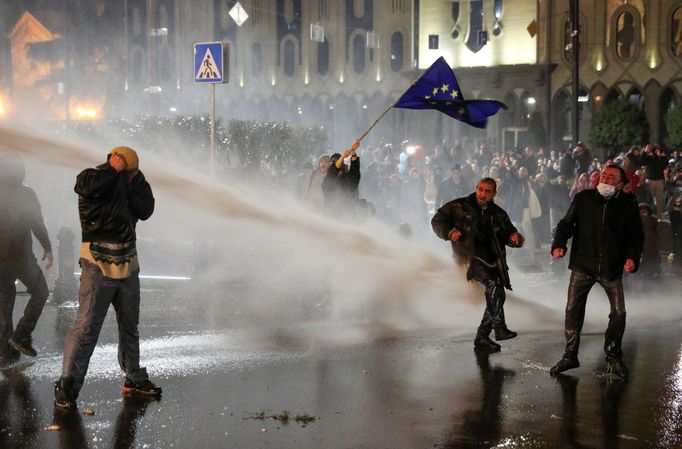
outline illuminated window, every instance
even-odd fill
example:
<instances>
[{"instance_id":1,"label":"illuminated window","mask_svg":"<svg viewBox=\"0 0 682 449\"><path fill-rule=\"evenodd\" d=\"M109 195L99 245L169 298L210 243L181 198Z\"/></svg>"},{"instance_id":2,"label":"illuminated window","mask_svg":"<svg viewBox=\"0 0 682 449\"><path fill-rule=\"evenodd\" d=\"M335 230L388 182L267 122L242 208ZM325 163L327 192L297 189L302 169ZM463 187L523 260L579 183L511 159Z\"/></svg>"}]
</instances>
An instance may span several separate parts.
<instances>
[{"instance_id":1,"label":"illuminated window","mask_svg":"<svg viewBox=\"0 0 682 449\"><path fill-rule=\"evenodd\" d=\"M624 11L617 17L616 32L616 53L618 57L624 60L632 59L635 53L636 37L638 31L635 22L635 17L628 11Z\"/></svg>"}]
</instances>

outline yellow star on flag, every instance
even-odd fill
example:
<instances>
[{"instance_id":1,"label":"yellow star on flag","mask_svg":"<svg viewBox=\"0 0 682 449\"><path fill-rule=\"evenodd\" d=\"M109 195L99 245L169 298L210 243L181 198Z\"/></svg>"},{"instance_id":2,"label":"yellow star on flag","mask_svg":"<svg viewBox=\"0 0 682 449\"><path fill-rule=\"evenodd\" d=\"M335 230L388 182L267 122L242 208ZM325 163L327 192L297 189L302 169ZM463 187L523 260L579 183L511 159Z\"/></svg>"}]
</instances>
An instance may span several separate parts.
<instances>
[{"instance_id":1,"label":"yellow star on flag","mask_svg":"<svg viewBox=\"0 0 682 449\"><path fill-rule=\"evenodd\" d=\"M460 108L458 111L459 115L462 116L465 114L466 110L464 108Z\"/></svg>"},{"instance_id":2,"label":"yellow star on flag","mask_svg":"<svg viewBox=\"0 0 682 449\"><path fill-rule=\"evenodd\" d=\"M432 97L428 95L427 95L423 98L426 100L428 100Z\"/></svg>"},{"instance_id":3,"label":"yellow star on flag","mask_svg":"<svg viewBox=\"0 0 682 449\"><path fill-rule=\"evenodd\" d=\"M449 89L449 85L445 84L444 83L441 87L441 91L444 93L448 91Z\"/></svg>"},{"instance_id":4,"label":"yellow star on flag","mask_svg":"<svg viewBox=\"0 0 682 449\"><path fill-rule=\"evenodd\" d=\"M437 95L439 90L438 87L434 87L433 92L432 91L433 95Z\"/></svg>"},{"instance_id":5,"label":"yellow star on flag","mask_svg":"<svg viewBox=\"0 0 682 449\"><path fill-rule=\"evenodd\" d=\"M458 97L459 94L457 90L453 90L450 94L453 99L457 97Z\"/></svg>"}]
</instances>

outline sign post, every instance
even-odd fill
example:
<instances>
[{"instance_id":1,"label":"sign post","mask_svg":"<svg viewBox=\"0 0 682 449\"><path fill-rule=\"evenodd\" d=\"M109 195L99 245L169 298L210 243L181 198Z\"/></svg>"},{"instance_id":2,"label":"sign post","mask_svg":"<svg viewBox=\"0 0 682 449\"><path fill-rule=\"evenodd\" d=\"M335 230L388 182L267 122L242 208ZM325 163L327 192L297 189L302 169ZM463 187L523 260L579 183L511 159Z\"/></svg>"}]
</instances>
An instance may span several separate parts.
<instances>
[{"instance_id":1,"label":"sign post","mask_svg":"<svg viewBox=\"0 0 682 449\"><path fill-rule=\"evenodd\" d=\"M210 146L210 167L211 175L214 175L215 145L216 124L215 111L215 83L228 83L229 55L229 44L222 42L208 42L194 44L194 80L198 83L209 83L211 91L210 97L211 105L211 123Z\"/></svg>"}]
</instances>

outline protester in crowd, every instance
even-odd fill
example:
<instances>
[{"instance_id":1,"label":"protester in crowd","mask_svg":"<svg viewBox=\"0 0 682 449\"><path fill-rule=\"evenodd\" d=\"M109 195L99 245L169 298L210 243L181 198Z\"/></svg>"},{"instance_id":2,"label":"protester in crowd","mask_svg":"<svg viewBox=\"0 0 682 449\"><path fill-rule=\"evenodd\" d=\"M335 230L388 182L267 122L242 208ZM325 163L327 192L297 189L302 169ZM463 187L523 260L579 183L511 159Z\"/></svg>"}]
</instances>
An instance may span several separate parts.
<instances>
[{"instance_id":1,"label":"protester in crowd","mask_svg":"<svg viewBox=\"0 0 682 449\"><path fill-rule=\"evenodd\" d=\"M486 308L474 342L475 347L479 349L494 352L501 350L500 345L491 340L489 334L495 329L495 339L499 341L516 337L517 333L507 329L504 313L505 288L511 289L506 262L505 245L518 248L523 245L524 239L511 222L506 212L492 201L497 193L496 182L491 178L484 178L479 181L475 192L467 196L448 202L437 211L431 221L434 232L441 238L451 243L456 263L467 266L467 279L479 282L485 287Z\"/></svg>"},{"instance_id":2,"label":"protester in crowd","mask_svg":"<svg viewBox=\"0 0 682 449\"><path fill-rule=\"evenodd\" d=\"M330 155L323 155L318 158L318 165L316 169L310 171L305 182L303 194L304 199L316 212L322 212L324 205L324 194L322 190L322 183L327 173L330 163Z\"/></svg>"},{"instance_id":3,"label":"protester in crowd","mask_svg":"<svg viewBox=\"0 0 682 449\"><path fill-rule=\"evenodd\" d=\"M33 345L32 334L40 317L49 294L45 277L34 255L32 235L36 237L43 249L42 261L46 261L45 269L49 269L53 263L52 249L38 199L33 189L23 184L25 176L25 165L21 158L8 154L0 154L0 363L8 364L17 360L21 353L35 358L37 352ZM15 280L21 281L25 285L30 296L22 315L15 329L13 323L13 313L16 296Z\"/></svg>"},{"instance_id":4,"label":"protester in crowd","mask_svg":"<svg viewBox=\"0 0 682 449\"><path fill-rule=\"evenodd\" d=\"M438 187L438 194L436 202L436 209L439 208L446 203L454 199L465 195L470 189L467 181L463 179L461 165L456 164L451 167L450 172L451 175L440 183Z\"/></svg>"},{"instance_id":5,"label":"protester in crowd","mask_svg":"<svg viewBox=\"0 0 682 449\"><path fill-rule=\"evenodd\" d=\"M353 215L354 202L358 197L358 188L361 176L360 169L360 159L356 152L359 147L359 141L356 141L351 147L342 154L336 153L332 154L326 176L323 180L321 186L324 196L324 213L335 216L346 216ZM350 158L350 165L345 164L346 158Z\"/></svg>"},{"instance_id":6,"label":"protester in crowd","mask_svg":"<svg viewBox=\"0 0 682 449\"><path fill-rule=\"evenodd\" d=\"M668 165L668 159L664 154L660 145L653 145L649 144L645 147L642 161L646 168L646 183L653 197L655 209L655 215L660 218L665 208L663 203L664 199L665 170Z\"/></svg>"},{"instance_id":7,"label":"protester in crowd","mask_svg":"<svg viewBox=\"0 0 682 449\"><path fill-rule=\"evenodd\" d=\"M55 383L55 406L67 409L75 408L77 399L84 382L90 359L95 347L110 304L114 305L119 334L118 357L120 368L126 375L123 389L125 393L137 393L150 396L159 396L162 390L149 380L146 369L140 366L140 356L138 327L140 308L139 266L136 245L136 224L138 220L146 220L153 214L155 203L151 188L139 168L138 154L129 147L121 146L113 149L109 155L106 163L83 171L77 176L75 190L79 198L78 203L82 234L80 257L81 274L78 310L75 323L66 340L61 378Z\"/></svg>"},{"instance_id":8,"label":"protester in crowd","mask_svg":"<svg viewBox=\"0 0 682 449\"><path fill-rule=\"evenodd\" d=\"M578 353L588 294L594 284L599 283L606 293L610 304L609 324L606 331L604 348L608 367L607 374L624 379L628 379L628 371L622 359L622 340L625 328L625 305L622 280L623 270L629 273L636 272L640 260L644 239L641 220L637 204L630 195L622 193L622 189L627 179L624 171L616 165L609 165L602 171L599 188L585 190L577 194L565 216L557 226L551 251L553 258L563 257L567 250L567 241L572 238L569 266L571 272L565 316L565 334L566 342L564 356L549 371L554 375L579 366Z\"/></svg>"}]
</instances>

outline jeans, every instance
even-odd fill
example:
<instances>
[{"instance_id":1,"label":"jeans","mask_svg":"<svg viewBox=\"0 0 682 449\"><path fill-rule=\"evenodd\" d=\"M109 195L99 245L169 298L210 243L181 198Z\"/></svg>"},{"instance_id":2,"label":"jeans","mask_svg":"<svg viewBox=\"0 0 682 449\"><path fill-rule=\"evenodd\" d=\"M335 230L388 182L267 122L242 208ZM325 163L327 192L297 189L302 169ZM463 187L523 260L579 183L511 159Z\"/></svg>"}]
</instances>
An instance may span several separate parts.
<instances>
[{"instance_id":1,"label":"jeans","mask_svg":"<svg viewBox=\"0 0 682 449\"><path fill-rule=\"evenodd\" d=\"M29 337L35 328L49 295L47 284L42 271L35 258L32 254L22 260L4 261L0 266L0 350L6 350L8 340L14 332L18 338ZM13 325L13 311L15 303L16 291L15 282L18 278L27 288L30 297L23 314L17 325L15 333Z\"/></svg>"},{"instance_id":2,"label":"jeans","mask_svg":"<svg viewBox=\"0 0 682 449\"><path fill-rule=\"evenodd\" d=\"M604 348L606 355L607 361L620 360L622 356L622 338L625 330L626 318L622 280L620 278L610 281L592 277L574 270L571 275L568 292L568 299L565 314L565 333L566 345L564 357L577 359L580 341L580 335L584 321L587 297L590 290L595 283L599 283L605 291L610 304L609 322L606 330Z\"/></svg>"},{"instance_id":3,"label":"jeans","mask_svg":"<svg viewBox=\"0 0 682 449\"><path fill-rule=\"evenodd\" d=\"M479 336L489 335L492 329L506 327L503 307L506 299L504 284L497 267L488 267L476 259L471 262L470 271L472 279L482 284L485 288L486 307L478 331Z\"/></svg>"},{"instance_id":4,"label":"jeans","mask_svg":"<svg viewBox=\"0 0 682 449\"><path fill-rule=\"evenodd\" d=\"M66 340L64 352L62 379L72 379L74 391L77 395L82 387L89 363L110 304L114 306L118 327L118 359L119 365L129 378L135 381L147 379L146 369L139 367L139 335L138 331L140 298L140 290L138 272L125 279L113 279L105 277L97 266L83 259L79 259L82 270L79 294L79 306L75 323Z\"/></svg>"}]
</instances>

